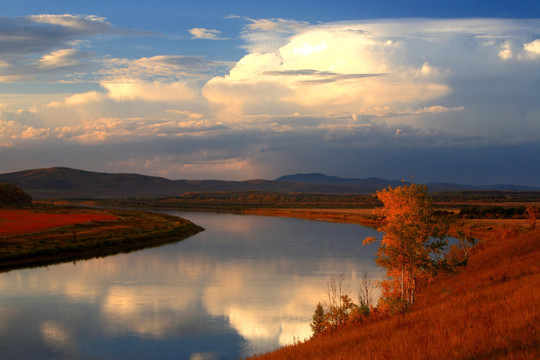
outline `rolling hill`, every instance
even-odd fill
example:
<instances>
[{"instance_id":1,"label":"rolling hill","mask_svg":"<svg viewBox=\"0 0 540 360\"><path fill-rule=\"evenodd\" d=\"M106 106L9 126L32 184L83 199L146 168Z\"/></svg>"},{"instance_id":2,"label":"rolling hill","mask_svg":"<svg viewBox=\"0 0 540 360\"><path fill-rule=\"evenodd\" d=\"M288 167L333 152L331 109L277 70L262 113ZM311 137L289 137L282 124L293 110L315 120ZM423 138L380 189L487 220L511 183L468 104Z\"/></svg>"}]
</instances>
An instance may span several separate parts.
<instances>
[{"instance_id":1,"label":"rolling hill","mask_svg":"<svg viewBox=\"0 0 540 360\"><path fill-rule=\"evenodd\" d=\"M157 197L178 195L188 192L249 191L260 191L290 193L356 194L370 194L385 187L402 185L401 181L374 178L360 179L349 179L319 174L300 174L283 176L275 180L257 180L235 181L213 180L173 180L160 177L121 173L116 174L87 171L63 167L53 167L0 174L0 182L13 184L21 188L34 199L98 198ZM483 190L505 190L538 191L540 188L536 188L508 185L496 185L483 187L451 184L427 184L431 192L444 191Z\"/></svg>"}]
</instances>

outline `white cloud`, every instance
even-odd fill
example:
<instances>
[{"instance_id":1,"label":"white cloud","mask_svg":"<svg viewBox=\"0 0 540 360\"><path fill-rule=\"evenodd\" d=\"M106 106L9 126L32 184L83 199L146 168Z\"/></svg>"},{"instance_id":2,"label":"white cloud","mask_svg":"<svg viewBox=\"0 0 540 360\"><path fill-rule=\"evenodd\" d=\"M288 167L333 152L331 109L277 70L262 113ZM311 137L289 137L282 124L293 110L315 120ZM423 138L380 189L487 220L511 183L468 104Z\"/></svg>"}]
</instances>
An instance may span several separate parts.
<instances>
[{"instance_id":1,"label":"white cloud","mask_svg":"<svg viewBox=\"0 0 540 360\"><path fill-rule=\"evenodd\" d=\"M41 139L47 137L49 133L49 129L39 128L35 128L31 126L22 131L21 135L21 139Z\"/></svg>"},{"instance_id":2,"label":"white cloud","mask_svg":"<svg viewBox=\"0 0 540 360\"><path fill-rule=\"evenodd\" d=\"M55 107L70 106L83 105L95 103L102 101L106 98L105 94L95 91L90 92L75 94L70 96L66 98L62 101L54 101L47 104L47 107Z\"/></svg>"},{"instance_id":3,"label":"white cloud","mask_svg":"<svg viewBox=\"0 0 540 360\"><path fill-rule=\"evenodd\" d=\"M248 178L283 171L274 169L303 167L312 154L358 152L389 143L399 146L514 143L538 143L539 106L536 97L540 89L532 74L539 73L540 41L540 20L472 19L417 19L358 21L313 24L283 19L250 19L240 35L246 54L233 62L198 55L165 54L136 58L97 55L85 51L85 37L110 32L111 25L104 18L67 16L18 19L10 29L0 26L0 46L12 57L0 56L0 80L5 81L85 81L93 83L77 94L0 94L0 139L4 147L46 141L88 145L124 144L127 150L110 162L126 170L192 177ZM175 142L165 150L158 151L150 146L145 153L133 153L134 144L141 141L161 145L163 140ZM4 40L22 37L26 25L30 25L29 43ZM199 28L198 36L221 37L220 32Z\"/></svg>"},{"instance_id":4,"label":"white cloud","mask_svg":"<svg viewBox=\"0 0 540 360\"><path fill-rule=\"evenodd\" d=\"M540 56L540 39L537 39L533 41L523 45L523 48L527 55L531 57L536 58Z\"/></svg>"},{"instance_id":5,"label":"white cloud","mask_svg":"<svg viewBox=\"0 0 540 360\"><path fill-rule=\"evenodd\" d=\"M261 53L251 53L243 57L228 75L212 78L203 89L203 95L212 103L221 107L220 116L237 119L240 115L251 114L320 113L348 112L353 113L372 113L375 109L388 108L392 111L397 111L405 104L421 104L448 94L451 90L444 80L443 72L425 62L417 64L397 64L401 53L399 44L386 38L379 39L357 29L357 25L339 25L331 26L315 26L294 36L277 51Z\"/></svg>"},{"instance_id":6,"label":"white cloud","mask_svg":"<svg viewBox=\"0 0 540 360\"><path fill-rule=\"evenodd\" d=\"M91 15L77 15L65 14L61 15L45 14L37 15L26 16L25 19L37 24L46 24L59 26L63 28L72 29L78 32L91 33L99 33L108 31L110 29L110 25L103 16L102 17Z\"/></svg>"},{"instance_id":7,"label":"white cloud","mask_svg":"<svg viewBox=\"0 0 540 360\"><path fill-rule=\"evenodd\" d=\"M219 30L202 28L193 28L189 30L189 31L192 36L193 39L198 39L217 40L223 40L220 36L221 32Z\"/></svg>"},{"instance_id":8,"label":"white cloud","mask_svg":"<svg viewBox=\"0 0 540 360\"><path fill-rule=\"evenodd\" d=\"M187 101L193 100L197 97L195 91L183 82L177 82L167 83L155 81L151 82L141 81L135 82L105 82L100 85L108 91L108 96L112 99L117 101L134 100L140 99L141 100L158 102Z\"/></svg>"},{"instance_id":9,"label":"white cloud","mask_svg":"<svg viewBox=\"0 0 540 360\"><path fill-rule=\"evenodd\" d=\"M501 59L506 60L510 59L514 57L514 53L513 53L511 45L509 42L505 42L501 47L501 49L498 54Z\"/></svg>"}]
</instances>

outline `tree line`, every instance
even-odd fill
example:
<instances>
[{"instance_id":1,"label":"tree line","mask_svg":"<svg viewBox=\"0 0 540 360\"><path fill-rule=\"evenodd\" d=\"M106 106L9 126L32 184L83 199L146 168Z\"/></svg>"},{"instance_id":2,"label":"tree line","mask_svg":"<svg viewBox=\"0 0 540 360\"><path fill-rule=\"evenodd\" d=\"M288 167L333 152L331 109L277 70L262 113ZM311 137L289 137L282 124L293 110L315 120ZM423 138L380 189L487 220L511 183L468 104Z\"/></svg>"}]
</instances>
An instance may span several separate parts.
<instances>
[{"instance_id":1,"label":"tree line","mask_svg":"<svg viewBox=\"0 0 540 360\"><path fill-rule=\"evenodd\" d=\"M488 218L497 219L505 219L522 218L527 216L528 207L522 206L503 206L466 206L459 210L458 217L466 219Z\"/></svg>"}]
</instances>

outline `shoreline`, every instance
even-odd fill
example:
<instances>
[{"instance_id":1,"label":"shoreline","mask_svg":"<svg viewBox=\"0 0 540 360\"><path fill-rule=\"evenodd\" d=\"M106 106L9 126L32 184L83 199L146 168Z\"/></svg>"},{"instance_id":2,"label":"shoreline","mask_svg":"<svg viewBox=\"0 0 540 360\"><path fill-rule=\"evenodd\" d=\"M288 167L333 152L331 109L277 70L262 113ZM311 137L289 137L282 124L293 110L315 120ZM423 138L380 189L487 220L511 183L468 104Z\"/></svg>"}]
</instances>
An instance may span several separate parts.
<instances>
[{"instance_id":1,"label":"shoreline","mask_svg":"<svg viewBox=\"0 0 540 360\"><path fill-rule=\"evenodd\" d=\"M356 209L342 208L318 209L306 208L276 209L262 208L264 209L249 209L240 211L240 214L265 216L288 217L319 221L325 221L343 223L351 223L372 228L377 230L382 225L382 221L379 220L372 214L373 208L362 208ZM508 236L510 233L515 234L527 231L529 225L525 219L456 219L456 222L451 223L448 235L453 237L457 237L459 232L467 229L473 237L483 241L503 236Z\"/></svg>"},{"instance_id":2,"label":"shoreline","mask_svg":"<svg viewBox=\"0 0 540 360\"><path fill-rule=\"evenodd\" d=\"M241 211L242 214L251 215L271 216L282 217L291 217L311 220L336 222L341 223L356 223L360 225L375 228L379 226L382 223L372 215L372 209L356 209L338 208L324 209L304 208L278 209L260 208L262 209L249 209Z\"/></svg>"},{"instance_id":3,"label":"shoreline","mask_svg":"<svg viewBox=\"0 0 540 360\"><path fill-rule=\"evenodd\" d=\"M76 224L38 232L0 237L5 244L18 237L23 242L38 243L42 246L7 254L3 248L0 252L0 272L18 269L86 259L124 253L180 241L197 233L205 230L188 220L152 211L139 210L85 209L62 206L33 207L36 211L78 213L91 213L96 211L118 217L117 221L94 221L84 224ZM352 223L376 229L382 224L372 213L372 208L258 208L226 211L232 213L250 215L299 218L308 220L344 223ZM452 225L449 235L453 236L464 227L470 228L472 237L484 240L497 236L512 222L515 232L519 232L520 225L514 225L526 220L459 219ZM21 247L18 243L14 247Z\"/></svg>"},{"instance_id":4,"label":"shoreline","mask_svg":"<svg viewBox=\"0 0 540 360\"><path fill-rule=\"evenodd\" d=\"M204 229L188 220L178 217L151 212L128 210L99 210L99 212L117 216L118 220L96 221L74 224L30 233L2 236L1 241L5 244L0 253L0 272L18 269L37 267L131 252L142 249L159 246L180 241L198 233ZM90 213L94 210L86 210L66 208L48 208L49 211L70 213ZM42 207L34 210L43 211Z\"/></svg>"}]
</instances>

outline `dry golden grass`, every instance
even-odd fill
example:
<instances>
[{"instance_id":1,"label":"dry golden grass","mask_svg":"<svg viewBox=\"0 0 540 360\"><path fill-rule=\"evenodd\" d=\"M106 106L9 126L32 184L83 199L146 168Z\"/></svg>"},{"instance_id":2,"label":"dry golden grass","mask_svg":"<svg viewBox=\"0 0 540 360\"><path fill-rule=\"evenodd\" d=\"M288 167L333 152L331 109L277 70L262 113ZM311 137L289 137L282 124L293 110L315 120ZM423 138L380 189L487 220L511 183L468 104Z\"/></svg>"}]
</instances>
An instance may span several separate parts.
<instances>
[{"instance_id":1,"label":"dry golden grass","mask_svg":"<svg viewBox=\"0 0 540 360\"><path fill-rule=\"evenodd\" d=\"M250 209L242 211L242 213L256 215L304 218L302 219L321 220L335 222L352 223L356 223L368 226L376 226L380 223L373 217L373 208L343 209L331 209L294 208L296 209Z\"/></svg>"},{"instance_id":2,"label":"dry golden grass","mask_svg":"<svg viewBox=\"0 0 540 360\"><path fill-rule=\"evenodd\" d=\"M322 334L305 343L288 346L273 353L262 355L254 359L466 359L540 359L540 228L524 233L502 232L492 225L482 224L484 232L491 234L472 253L467 267L455 275L446 274L438 277L432 282L423 286L416 302L407 313L369 320L361 324L350 324L340 329Z\"/></svg>"}]
</instances>

